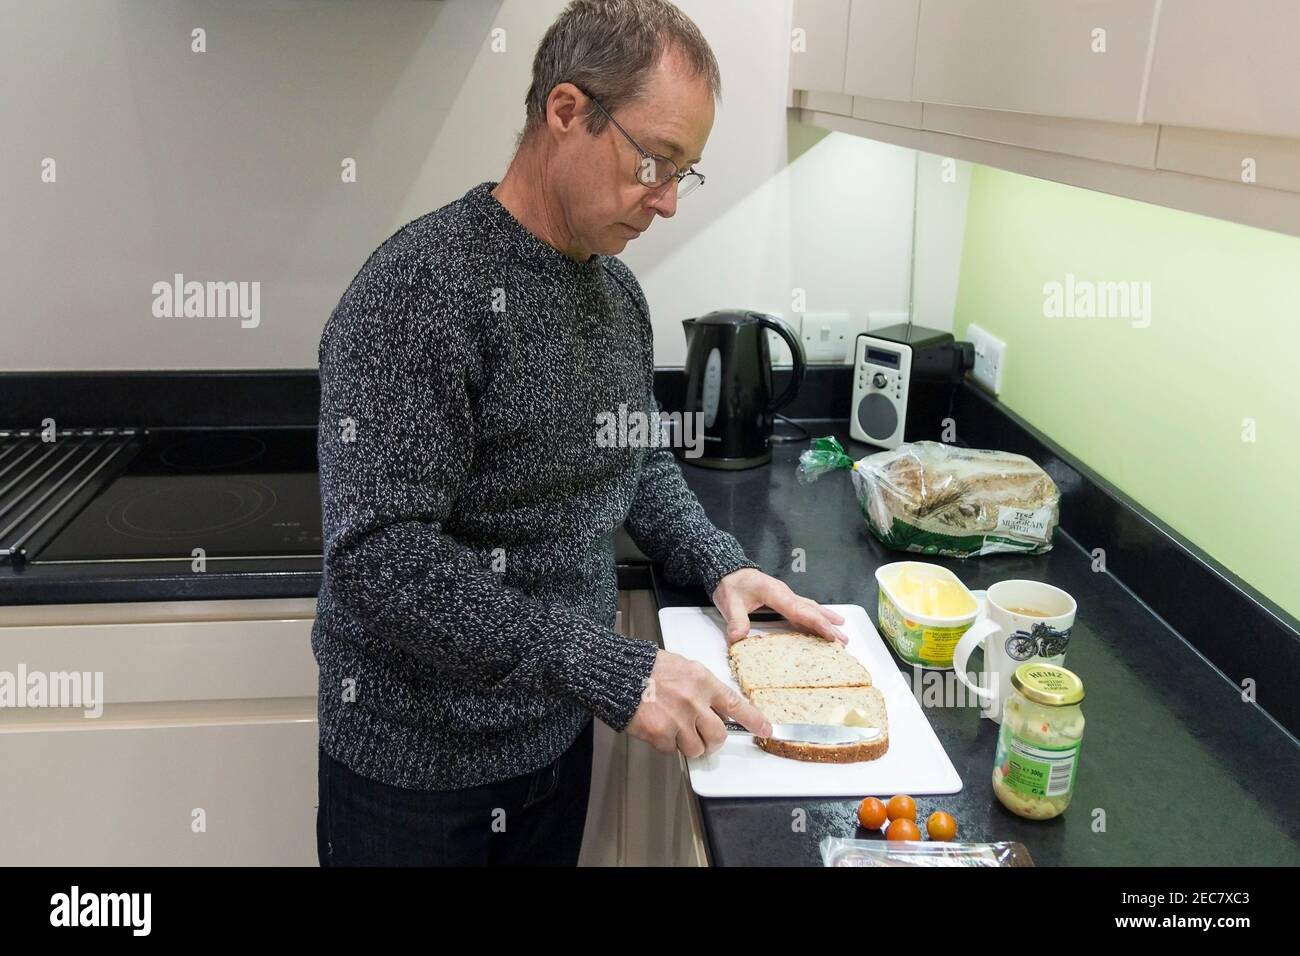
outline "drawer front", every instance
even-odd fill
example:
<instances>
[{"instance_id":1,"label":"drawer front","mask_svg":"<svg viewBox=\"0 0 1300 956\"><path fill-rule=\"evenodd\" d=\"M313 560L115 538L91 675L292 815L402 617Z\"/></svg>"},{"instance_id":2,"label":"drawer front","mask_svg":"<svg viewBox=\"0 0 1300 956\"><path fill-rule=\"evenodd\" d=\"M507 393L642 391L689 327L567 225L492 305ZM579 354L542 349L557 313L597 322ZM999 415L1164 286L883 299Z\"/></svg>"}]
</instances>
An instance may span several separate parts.
<instances>
[{"instance_id":1,"label":"drawer front","mask_svg":"<svg viewBox=\"0 0 1300 956\"><path fill-rule=\"evenodd\" d=\"M179 865L316 866L315 842L317 735L313 700L302 700L271 717L237 712L227 703L228 715L192 714L182 705L172 705L174 712L119 717L111 707L102 720L55 724L47 712L45 720L0 728L0 766L27 770L0 776L0 866L175 866Z\"/></svg>"},{"instance_id":2,"label":"drawer front","mask_svg":"<svg viewBox=\"0 0 1300 956\"><path fill-rule=\"evenodd\" d=\"M310 646L312 619L276 619L0 627L0 671L14 675L90 673L96 681L102 674L102 703L111 704L157 701L218 700L316 696L317 670Z\"/></svg>"}]
</instances>

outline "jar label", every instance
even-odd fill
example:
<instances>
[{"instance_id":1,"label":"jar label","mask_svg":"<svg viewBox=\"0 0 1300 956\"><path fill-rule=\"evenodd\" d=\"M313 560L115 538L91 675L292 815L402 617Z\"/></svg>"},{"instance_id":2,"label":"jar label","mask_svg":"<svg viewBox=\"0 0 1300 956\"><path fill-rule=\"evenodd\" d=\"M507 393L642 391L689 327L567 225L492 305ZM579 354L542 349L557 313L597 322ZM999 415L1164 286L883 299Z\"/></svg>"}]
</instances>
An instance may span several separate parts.
<instances>
[{"instance_id":1,"label":"jar label","mask_svg":"<svg viewBox=\"0 0 1300 956\"><path fill-rule=\"evenodd\" d=\"M1073 784L1081 741L1062 748L1052 748L1030 743L1005 731L999 735L996 762L1004 782L1013 790L1035 797L1054 797L1070 793Z\"/></svg>"}]
</instances>

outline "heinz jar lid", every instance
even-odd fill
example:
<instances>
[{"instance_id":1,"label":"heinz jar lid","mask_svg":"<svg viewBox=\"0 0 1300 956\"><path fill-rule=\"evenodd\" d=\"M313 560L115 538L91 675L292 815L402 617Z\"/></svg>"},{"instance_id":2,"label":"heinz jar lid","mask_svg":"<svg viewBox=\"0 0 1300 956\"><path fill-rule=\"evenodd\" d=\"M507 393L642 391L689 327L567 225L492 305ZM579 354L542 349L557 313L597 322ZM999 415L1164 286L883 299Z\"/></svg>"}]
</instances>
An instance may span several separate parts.
<instances>
[{"instance_id":1,"label":"heinz jar lid","mask_svg":"<svg viewBox=\"0 0 1300 956\"><path fill-rule=\"evenodd\" d=\"M1065 706L1080 703L1085 697L1083 683L1077 675L1061 666L1040 662L1028 662L1017 667L1011 678L1012 686L1028 700L1048 706Z\"/></svg>"}]
</instances>

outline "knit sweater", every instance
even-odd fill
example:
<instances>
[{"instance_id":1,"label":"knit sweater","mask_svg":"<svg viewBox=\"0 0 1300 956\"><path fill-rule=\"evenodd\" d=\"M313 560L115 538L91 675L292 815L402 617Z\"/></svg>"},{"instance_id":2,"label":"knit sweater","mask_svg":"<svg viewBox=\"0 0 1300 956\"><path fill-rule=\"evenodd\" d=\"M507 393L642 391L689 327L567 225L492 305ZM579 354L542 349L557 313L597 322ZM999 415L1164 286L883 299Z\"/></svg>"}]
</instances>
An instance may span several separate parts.
<instances>
[{"instance_id":1,"label":"knit sweater","mask_svg":"<svg viewBox=\"0 0 1300 956\"><path fill-rule=\"evenodd\" d=\"M403 227L372 253L329 317L319 347L321 402L318 441L325 560L311 645L319 666L319 730L322 749L359 774L407 789L460 789L528 773L550 763L569 747L593 715L620 732L632 719L654 664L656 645L615 633L616 583L612 536L620 524L673 583L713 590L723 575L752 566L733 537L713 526L684 480L672 451L649 441L602 441L599 423L613 416L654 413L652 332L645 298L630 270L614 256L575 261L531 234L491 194L491 181Z\"/></svg>"}]
</instances>

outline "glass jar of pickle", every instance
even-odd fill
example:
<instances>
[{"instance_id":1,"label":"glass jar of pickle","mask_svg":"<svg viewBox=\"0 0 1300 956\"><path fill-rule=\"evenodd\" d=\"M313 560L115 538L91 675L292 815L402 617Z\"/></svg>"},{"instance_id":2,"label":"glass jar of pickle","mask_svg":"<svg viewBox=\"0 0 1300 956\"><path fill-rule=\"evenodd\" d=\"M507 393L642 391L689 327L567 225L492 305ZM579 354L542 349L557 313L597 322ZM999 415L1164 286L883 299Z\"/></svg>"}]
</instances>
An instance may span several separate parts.
<instances>
[{"instance_id":1,"label":"glass jar of pickle","mask_svg":"<svg viewBox=\"0 0 1300 956\"><path fill-rule=\"evenodd\" d=\"M1074 673L1060 666L1038 662L1019 665L1011 677L1012 692L1004 703L992 780L995 794L1006 808L1024 818L1044 820L1056 817L1068 807L1074 787L1085 720L1079 705L1085 696L1082 682Z\"/></svg>"}]
</instances>

